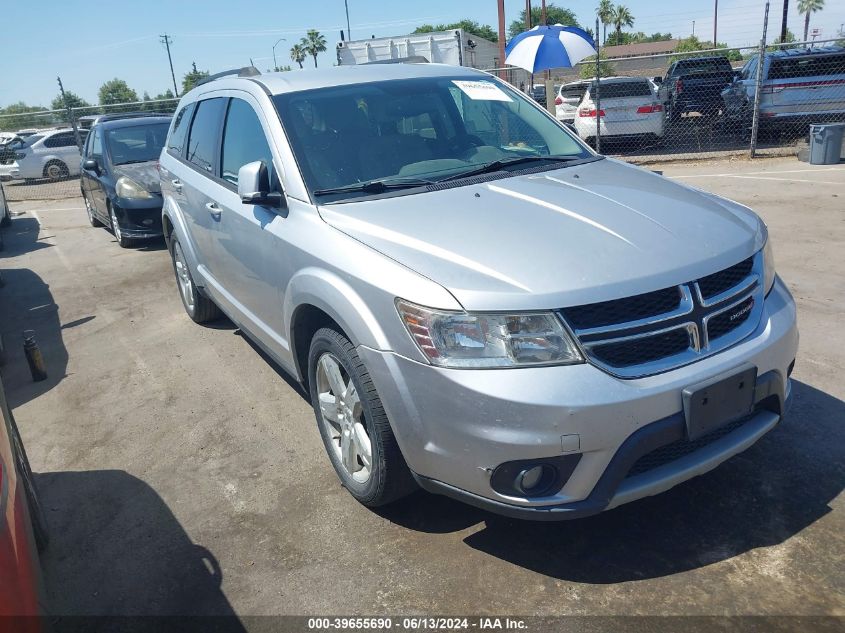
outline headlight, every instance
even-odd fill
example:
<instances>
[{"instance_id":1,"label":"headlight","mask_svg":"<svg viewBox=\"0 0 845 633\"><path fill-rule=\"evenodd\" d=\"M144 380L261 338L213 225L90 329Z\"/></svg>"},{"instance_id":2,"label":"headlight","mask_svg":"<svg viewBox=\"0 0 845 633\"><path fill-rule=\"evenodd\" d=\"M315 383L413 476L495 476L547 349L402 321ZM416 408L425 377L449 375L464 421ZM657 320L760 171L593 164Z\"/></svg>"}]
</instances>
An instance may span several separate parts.
<instances>
[{"instance_id":1,"label":"headlight","mask_svg":"<svg viewBox=\"0 0 845 633\"><path fill-rule=\"evenodd\" d=\"M775 280L775 266L771 241L768 237L763 248L764 285L765 296L768 295L772 288Z\"/></svg>"},{"instance_id":2,"label":"headlight","mask_svg":"<svg viewBox=\"0 0 845 633\"><path fill-rule=\"evenodd\" d=\"M438 366L456 368L495 368L580 363L583 359L560 320L551 312L508 314L492 313L484 314L436 310L412 304L400 299L396 303L400 315L412 338L431 363Z\"/></svg>"},{"instance_id":3,"label":"headlight","mask_svg":"<svg viewBox=\"0 0 845 633\"><path fill-rule=\"evenodd\" d=\"M119 197L134 199L147 199L152 197L149 191L136 182L127 177L123 176L118 179L115 186L116 192Z\"/></svg>"}]
</instances>

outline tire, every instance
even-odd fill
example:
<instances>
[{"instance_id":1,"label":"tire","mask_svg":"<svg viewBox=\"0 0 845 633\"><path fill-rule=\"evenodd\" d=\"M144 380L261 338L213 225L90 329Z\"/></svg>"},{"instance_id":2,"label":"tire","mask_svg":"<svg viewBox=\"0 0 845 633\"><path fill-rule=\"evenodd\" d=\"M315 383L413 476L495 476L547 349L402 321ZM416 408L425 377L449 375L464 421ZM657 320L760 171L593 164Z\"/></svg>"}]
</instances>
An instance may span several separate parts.
<instances>
[{"instance_id":1,"label":"tire","mask_svg":"<svg viewBox=\"0 0 845 633\"><path fill-rule=\"evenodd\" d=\"M203 295L194 283L180 244L176 237L172 236L170 242L170 251L180 297L184 308L189 317L196 323L201 324L220 318L222 314L220 310L212 300Z\"/></svg>"},{"instance_id":2,"label":"tire","mask_svg":"<svg viewBox=\"0 0 845 633\"><path fill-rule=\"evenodd\" d=\"M66 164L59 160L50 160L45 166L43 172L43 176L52 182L56 182L68 177L69 175L69 170Z\"/></svg>"},{"instance_id":3,"label":"tire","mask_svg":"<svg viewBox=\"0 0 845 633\"><path fill-rule=\"evenodd\" d=\"M122 248L128 248L133 244L133 240L126 237L121 230L114 210L111 204L107 202L107 208L109 213L111 228L118 244Z\"/></svg>"},{"instance_id":4,"label":"tire","mask_svg":"<svg viewBox=\"0 0 845 633\"><path fill-rule=\"evenodd\" d=\"M29 513L36 545L39 552L43 552L49 543L49 530L39 499L32 472L20 435L13 416L10 410L11 442L16 461L17 469L20 476Z\"/></svg>"},{"instance_id":5,"label":"tire","mask_svg":"<svg viewBox=\"0 0 845 633\"><path fill-rule=\"evenodd\" d=\"M83 198L89 222L92 227L99 227L103 226L102 222L94 215L92 206L89 201L86 195L83 193Z\"/></svg>"},{"instance_id":6,"label":"tire","mask_svg":"<svg viewBox=\"0 0 845 633\"><path fill-rule=\"evenodd\" d=\"M308 374L309 391L321 436L329 458L342 484L358 502L369 507L382 506L402 498L414 490L416 486L399 448L377 392L364 365L351 342L342 334L331 328L321 328L313 337L309 351ZM329 370L333 362L337 371L333 381ZM348 447L346 460L342 457L344 442ZM353 465L350 470L343 461ZM354 388L354 394L349 391L350 386Z\"/></svg>"}]
</instances>

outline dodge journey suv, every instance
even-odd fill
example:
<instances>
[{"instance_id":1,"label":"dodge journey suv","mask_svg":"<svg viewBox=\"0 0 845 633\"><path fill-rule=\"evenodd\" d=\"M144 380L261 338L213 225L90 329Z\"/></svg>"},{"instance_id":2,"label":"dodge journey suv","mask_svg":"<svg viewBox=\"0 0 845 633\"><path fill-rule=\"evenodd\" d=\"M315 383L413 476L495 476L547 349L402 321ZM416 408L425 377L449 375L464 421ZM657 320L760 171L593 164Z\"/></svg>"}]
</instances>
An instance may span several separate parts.
<instances>
[{"instance_id":1,"label":"dodge journey suv","mask_svg":"<svg viewBox=\"0 0 845 633\"><path fill-rule=\"evenodd\" d=\"M164 230L184 308L196 323L225 315L308 390L330 463L349 492L368 507L386 504L419 486L505 515L560 520L590 514L669 489L746 449L776 425L785 413L798 341L795 304L775 272L766 226L748 207L671 181L651 172L596 154L524 94L480 70L432 64L396 64L261 75L251 68L211 78L181 98L160 160Z\"/></svg>"}]
</instances>

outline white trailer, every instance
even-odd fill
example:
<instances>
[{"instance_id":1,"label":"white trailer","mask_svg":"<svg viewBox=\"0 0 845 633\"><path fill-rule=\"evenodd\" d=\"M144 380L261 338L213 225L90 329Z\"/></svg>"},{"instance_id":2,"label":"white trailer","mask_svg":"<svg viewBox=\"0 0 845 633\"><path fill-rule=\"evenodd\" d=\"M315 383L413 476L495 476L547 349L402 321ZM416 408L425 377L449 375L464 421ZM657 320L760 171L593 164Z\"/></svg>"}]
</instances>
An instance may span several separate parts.
<instances>
[{"instance_id":1,"label":"white trailer","mask_svg":"<svg viewBox=\"0 0 845 633\"><path fill-rule=\"evenodd\" d=\"M498 53L498 45L461 29L412 34L403 36L376 38L343 42L337 43L337 59L339 65L352 65L376 62L387 62L398 59L413 58L419 61L465 66L486 70L491 70L499 66Z\"/></svg>"}]
</instances>

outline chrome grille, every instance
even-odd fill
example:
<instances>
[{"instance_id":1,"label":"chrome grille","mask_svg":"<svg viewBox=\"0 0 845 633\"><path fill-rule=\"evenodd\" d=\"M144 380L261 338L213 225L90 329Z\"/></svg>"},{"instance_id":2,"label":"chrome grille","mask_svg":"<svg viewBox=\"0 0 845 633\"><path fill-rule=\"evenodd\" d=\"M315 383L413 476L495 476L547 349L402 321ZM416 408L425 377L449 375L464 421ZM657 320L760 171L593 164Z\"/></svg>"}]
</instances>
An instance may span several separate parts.
<instances>
[{"instance_id":1,"label":"chrome grille","mask_svg":"<svg viewBox=\"0 0 845 633\"><path fill-rule=\"evenodd\" d=\"M698 280L630 297L562 309L561 314L570 326L591 362L619 377L632 378L655 374L688 364L732 345L750 334L759 321L763 303L762 285L763 271L762 254L759 253L736 264Z\"/></svg>"}]
</instances>

